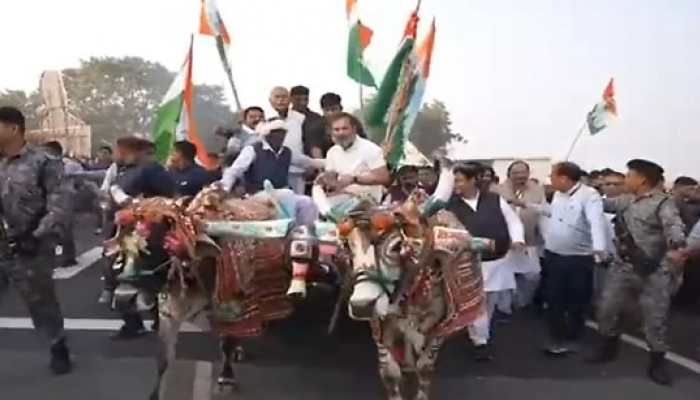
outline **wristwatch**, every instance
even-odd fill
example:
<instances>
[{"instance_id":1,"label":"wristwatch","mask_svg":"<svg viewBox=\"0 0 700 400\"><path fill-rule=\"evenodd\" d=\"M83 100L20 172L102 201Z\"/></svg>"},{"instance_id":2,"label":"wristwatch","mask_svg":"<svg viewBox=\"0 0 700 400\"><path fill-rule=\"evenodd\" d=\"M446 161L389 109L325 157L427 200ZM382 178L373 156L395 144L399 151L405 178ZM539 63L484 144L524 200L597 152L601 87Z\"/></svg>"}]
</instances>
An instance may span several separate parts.
<instances>
[{"instance_id":1,"label":"wristwatch","mask_svg":"<svg viewBox=\"0 0 700 400\"><path fill-rule=\"evenodd\" d=\"M359 184L358 176L353 176L352 179L352 183L355 184Z\"/></svg>"}]
</instances>

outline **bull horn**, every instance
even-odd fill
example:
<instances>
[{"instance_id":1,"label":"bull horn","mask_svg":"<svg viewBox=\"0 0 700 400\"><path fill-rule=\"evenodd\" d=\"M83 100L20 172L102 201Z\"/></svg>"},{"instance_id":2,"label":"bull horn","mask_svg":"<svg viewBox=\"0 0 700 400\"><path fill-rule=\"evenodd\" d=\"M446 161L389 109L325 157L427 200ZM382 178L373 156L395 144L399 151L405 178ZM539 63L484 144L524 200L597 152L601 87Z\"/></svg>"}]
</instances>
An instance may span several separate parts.
<instances>
[{"instance_id":1,"label":"bull horn","mask_svg":"<svg viewBox=\"0 0 700 400\"><path fill-rule=\"evenodd\" d=\"M213 237L232 237L259 239L277 239L286 237L293 222L293 219L275 219L277 220L255 221L206 221L203 223L205 233Z\"/></svg>"},{"instance_id":2,"label":"bull horn","mask_svg":"<svg viewBox=\"0 0 700 400\"><path fill-rule=\"evenodd\" d=\"M441 170L437 186L434 193L425 201L421 208L421 215L426 218L433 215L442 209L444 209L453 193L454 187L454 181L453 162L444 157L440 162Z\"/></svg>"}]
</instances>

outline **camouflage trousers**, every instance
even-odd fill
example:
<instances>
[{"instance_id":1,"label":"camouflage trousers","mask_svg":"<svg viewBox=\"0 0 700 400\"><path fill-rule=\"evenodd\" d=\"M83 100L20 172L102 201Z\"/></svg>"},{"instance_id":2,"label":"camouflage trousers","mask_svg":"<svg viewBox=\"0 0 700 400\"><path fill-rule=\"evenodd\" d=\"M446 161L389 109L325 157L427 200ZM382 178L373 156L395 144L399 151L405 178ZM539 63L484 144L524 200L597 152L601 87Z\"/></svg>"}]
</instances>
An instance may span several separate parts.
<instances>
[{"instance_id":1,"label":"camouflage trousers","mask_svg":"<svg viewBox=\"0 0 700 400\"><path fill-rule=\"evenodd\" d=\"M57 299L52 274L55 261L55 248L48 244L43 244L35 256L21 256L17 255L11 258L6 258L0 262L0 303L7 294L9 285L13 286L27 306L34 326L38 333L52 345L64 337L63 317Z\"/></svg>"},{"instance_id":2,"label":"camouflage trousers","mask_svg":"<svg viewBox=\"0 0 700 400\"><path fill-rule=\"evenodd\" d=\"M667 320L672 296L678 287L677 282L678 277L669 265L663 265L650 275L643 276L635 272L632 265L624 262L615 261L607 272L606 281L598 306L597 315L600 332L605 337L619 336L621 332L619 324L620 317L627 301L637 300L641 311L643 329L648 346L652 352L665 352L669 349L666 342Z\"/></svg>"}]
</instances>

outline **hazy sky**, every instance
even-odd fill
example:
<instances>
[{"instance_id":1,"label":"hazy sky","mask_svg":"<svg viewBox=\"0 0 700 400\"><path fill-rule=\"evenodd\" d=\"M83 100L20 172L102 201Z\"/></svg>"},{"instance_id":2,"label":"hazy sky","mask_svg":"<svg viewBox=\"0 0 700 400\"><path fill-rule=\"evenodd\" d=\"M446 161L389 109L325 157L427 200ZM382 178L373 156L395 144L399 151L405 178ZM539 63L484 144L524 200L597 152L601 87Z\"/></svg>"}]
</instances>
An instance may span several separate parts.
<instances>
[{"instance_id":1,"label":"hazy sky","mask_svg":"<svg viewBox=\"0 0 700 400\"><path fill-rule=\"evenodd\" d=\"M471 142L458 152L465 157L546 156L561 159L587 112L598 101L609 77L616 78L620 117L616 124L596 137L584 137L572 158L588 168L607 166L622 168L627 158L648 157L665 165L672 176L681 173L699 176L700 131L696 122L700 115L700 0L423 0L421 36L433 16L437 17L438 33L427 97L444 100L452 114L455 129ZM22 0L3 4L1 29L3 54L0 70L0 88L35 89L41 70L76 66L82 57L137 55L163 64L175 71L183 60L190 33L196 28L199 0ZM232 53L234 72L244 104L267 104L266 97L271 86L303 83L311 88L313 105L324 91L336 91L343 95L347 109L358 106L358 87L345 77L346 27L343 0L219 0L222 14L233 37ZM366 56L380 77L398 44L404 23L415 0L360 0L362 20L375 30L375 39ZM196 80L224 84L224 79L211 39L201 38L195 43Z\"/></svg>"}]
</instances>

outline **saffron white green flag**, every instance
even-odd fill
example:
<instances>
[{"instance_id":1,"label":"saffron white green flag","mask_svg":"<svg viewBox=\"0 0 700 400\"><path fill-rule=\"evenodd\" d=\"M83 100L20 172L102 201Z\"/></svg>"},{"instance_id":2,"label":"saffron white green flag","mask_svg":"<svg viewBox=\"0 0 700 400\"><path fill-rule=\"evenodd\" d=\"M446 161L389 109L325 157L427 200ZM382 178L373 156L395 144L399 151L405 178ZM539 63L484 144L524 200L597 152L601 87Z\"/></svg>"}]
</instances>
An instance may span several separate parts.
<instances>
[{"instance_id":1,"label":"saffron white green flag","mask_svg":"<svg viewBox=\"0 0 700 400\"><path fill-rule=\"evenodd\" d=\"M617 115L617 106L615 98L614 81L612 77L604 90L602 102L596 104L592 110L588 113L586 122L591 135L595 135L607 127L610 123Z\"/></svg>"},{"instance_id":2,"label":"saffron white green flag","mask_svg":"<svg viewBox=\"0 0 700 400\"><path fill-rule=\"evenodd\" d=\"M364 50L369 46L374 32L368 27L362 24L359 18L358 11L357 0L346 0L346 10L349 27L348 52L347 55L347 73L350 78L362 85L376 87L376 83L374 78L365 63L363 58Z\"/></svg>"},{"instance_id":3,"label":"saffron white green flag","mask_svg":"<svg viewBox=\"0 0 700 400\"><path fill-rule=\"evenodd\" d=\"M197 159L204 166L211 167L212 163L204 146L198 134L193 116L193 98L194 88L192 82L192 66L193 44L191 43L187 57L175 79L163 99L156 113L152 135L155 146L156 157L158 161L165 162L169 156L176 141L187 140L193 143L197 148Z\"/></svg>"}]
</instances>

